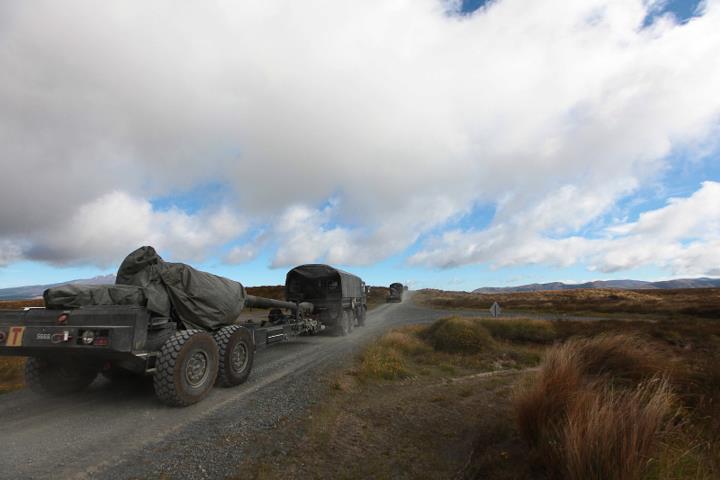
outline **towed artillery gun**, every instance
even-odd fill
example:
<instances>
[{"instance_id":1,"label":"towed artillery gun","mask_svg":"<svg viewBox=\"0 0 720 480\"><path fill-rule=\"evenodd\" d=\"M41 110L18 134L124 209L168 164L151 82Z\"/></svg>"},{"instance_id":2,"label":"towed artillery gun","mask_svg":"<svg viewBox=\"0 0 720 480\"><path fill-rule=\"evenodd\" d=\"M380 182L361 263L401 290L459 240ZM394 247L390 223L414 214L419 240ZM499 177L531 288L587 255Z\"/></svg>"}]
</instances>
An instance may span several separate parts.
<instances>
[{"instance_id":1,"label":"towed artillery gun","mask_svg":"<svg viewBox=\"0 0 720 480\"><path fill-rule=\"evenodd\" d=\"M303 265L290 271L286 281L287 302L249 295L240 283L197 270L185 264L165 262L152 247L142 247L127 256L118 270L115 285L67 285L46 290L44 296L46 307L0 311L0 355L27 356L25 376L27 385L33 390L51 394L66 394L84 389L101 373L110 378L135 374L152 376L156 395L163 403L173 406L186 406L202 400L216 383L227 387L242 384L250 375L256 349L285 340L291 335L314 334L330 327L340 334L347 335L354 325L363 325L367 308L363 282L357 277L325 265ZM267 320L240 322L239 317L244 307L271 309Z\"/></svg>"}]
</instances>

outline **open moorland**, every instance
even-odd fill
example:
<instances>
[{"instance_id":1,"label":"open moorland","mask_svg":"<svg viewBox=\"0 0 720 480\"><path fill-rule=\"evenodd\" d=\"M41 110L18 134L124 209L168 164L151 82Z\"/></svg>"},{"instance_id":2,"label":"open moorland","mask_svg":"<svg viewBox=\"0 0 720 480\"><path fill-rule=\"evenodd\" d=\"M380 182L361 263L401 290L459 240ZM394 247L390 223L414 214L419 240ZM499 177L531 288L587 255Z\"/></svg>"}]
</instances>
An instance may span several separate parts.
<instances>
[{"instance_id":1,"label":"open moorland","mask_svg":"<svg viewBox=\"0 0 720 480\"><path fill-rule=\"evenodd\" d=\"M413 298L421 304L463 309L488 307L494 300L540 312L617 315L617 319L590 321L544 320L516 317L497 319L451 315L429 324L410 325L390 330L366 347L352 367L327 378L327 399L309 414L257 439L268 446L282 441L290 453L272 464L247 461L240 468L254 478L326 478L617 479L628 480L720 478L720 319L709 317L719 295L716 290L653 293L647 313L637 309L638 292L544 292L496 296L489 300L477 295L424 291ZM672 299L697 301L696 316ZM617 295L616 309L603 305L598 299L609 294ZM642 319L623 319L622 311L632 311ZM303 432L287 437L283 431ZM532 300L538 299L540 307L535 310Z\"/></svg>"},{"instance_id":2,"label":"open moorland","mask_svg":"<svg viewBox=\"0 0 720 480\"><path fill-rule=\"evenodd\" d=\"M694 289L660 290L635 290L601 289L525 292L483 294L479 293L453 292L429 289L418 291L414 298L418 304L441 309L487 310L495 301L499 303L506 312L523 313L542 313L559 317L567 315L637 318L668 319L699 318L720 319L720 288L701 288Z\"/></svg>"},{"instance_id":3,"label":"open moorland","mask_svg":"<svg viewBox=\"0 0 720 480\"><path fill-rule=\"evenodd\" d=\"M278 375L278 379L304 385L279 389L273 405L294 405L270 423L253 428L249 411L262 407L270 390L238 396L241 409L243 429L238 433L223 415L216 425L206 418L183 428L214 432L206 442L225 446L201 461L190 453L197 448L185 433L155 442L169 460L158 462L154 451L127 457L121 465L139 477L177 478L199 465L220 475L241 478L361 478L568 479L668 480L720 478L720 319L717 314L719 290L646 291L608 290L541 292L486 295L423 290L400 304L386 304L373 310L368 328L350 342L342 338L322 338L288 344L287 348L313 352L329 362L314 374ZM4 361L0 366L7 390L20 386L21 360ZM497 300L509 316L488 319L487 308ZM252 294L268 296L282 293L275 287L261 287ZM130 400L157 409L141 391ZM234 402L231 392L216 391L217 402ZM279 349L266 356L288 366ZM312 400L301 407L290 402L307 394ZM378 289L373 303L383 303L385 293ZM336 357L314 347L331 345ZM102 395L108 387L99 387L87 395ZM174 412L156 411L173 421ZM104 402L94 402L92 407L102 411ZM134 421L131 409L124 421ZM1 397L14 398L22 391ZM579 315L587 320L568 320Z\"/></svg>"}]
</instances>

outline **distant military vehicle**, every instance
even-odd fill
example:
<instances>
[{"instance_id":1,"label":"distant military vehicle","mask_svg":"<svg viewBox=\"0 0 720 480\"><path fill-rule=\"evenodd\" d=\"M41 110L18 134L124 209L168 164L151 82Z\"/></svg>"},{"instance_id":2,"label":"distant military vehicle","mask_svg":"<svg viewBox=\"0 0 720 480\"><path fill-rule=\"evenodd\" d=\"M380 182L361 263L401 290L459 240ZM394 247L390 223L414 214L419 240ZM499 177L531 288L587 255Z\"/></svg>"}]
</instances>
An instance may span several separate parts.
<instances>
[{"instance_id":1,"label":"distant military vehicle","mask_svg":"<svg viewBox=\"0 0 720 480\"><path fill-rule=\"evenodd\" d=\"M401 302L403 297L404 287L401 283L392 283L389 287L389 291L387 299L387 303Z\"/></svg>"},{"instance_id":2,"label":"distant military vehicle","mask_svg":"<svg viewBox=\"0 0 720 480\"><path fill-rule=\"evenodd\" d=\"M332 328L338 335L348 335L355 326L364 326L367 308L366 285L359 277L328 265L318 264L308 264L296 267L289 271L286 277L286 298L288 302L312 304L313 308L311 313L304 314L307 319L308 315L323 325Z\"/></svg>"}]
</instances>

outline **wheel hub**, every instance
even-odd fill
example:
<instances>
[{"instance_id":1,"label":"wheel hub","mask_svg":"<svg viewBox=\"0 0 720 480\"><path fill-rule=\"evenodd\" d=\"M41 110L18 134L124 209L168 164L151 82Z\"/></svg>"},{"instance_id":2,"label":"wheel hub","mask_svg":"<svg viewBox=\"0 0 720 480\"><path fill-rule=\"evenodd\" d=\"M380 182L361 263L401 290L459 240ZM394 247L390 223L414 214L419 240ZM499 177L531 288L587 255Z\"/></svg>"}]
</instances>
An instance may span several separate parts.
<instances>
[{"instance_id":1,"label":"wheel hub","mask_svg":"<svg viewBox=\"0 0 720 480\"><path fill-rule=\"evenodd\" d=\"M186 371L186 381L192 386L197 386L203 382L208 372L208 358L205 352L197 351L192 354L187 364Z\"/></svg>"},{"instance_id":2,"label":"wheel hub","mask_svg":"<svg viewBox=\"0 0 720 480\"><path fill-rule=\"evenodd\" d=\"M240 372L244 370L246 366L248 358L247 349L244 343L238 342L233 348L230 356L231 362L232 367L235 372Z\"/></svg>"}]
</instances>

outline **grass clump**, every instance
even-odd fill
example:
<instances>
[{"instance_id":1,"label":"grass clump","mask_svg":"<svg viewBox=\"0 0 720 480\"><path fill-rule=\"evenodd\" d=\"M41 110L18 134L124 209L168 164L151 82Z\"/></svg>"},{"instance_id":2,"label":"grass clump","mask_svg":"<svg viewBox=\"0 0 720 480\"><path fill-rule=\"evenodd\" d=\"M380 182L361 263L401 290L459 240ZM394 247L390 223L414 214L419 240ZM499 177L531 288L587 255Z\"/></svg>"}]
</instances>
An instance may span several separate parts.
<instances>
[{"instance_id":1,"label":"grass clump","mask_svg":"<svg viewBox=\"0 0 720 480\"><path fill-rule=\"evenodd\" d=\"M661 437L671 430L677 412L676 399L667 376L668 372L663 371L662 352L638 337L626 335L609 335L591 339L573 340L549 350L537 375L516 396L516 417L520 433L532 449L534 462L551 478L580 479L641 479L647 474L653 459L658 458Z\"/></svg>"},{"instance_id":2,"label":"grass clump","mask_svg":"<svg viewBox=\"0 0 720 480\"><path fill-rule=\"evenodd\" d=\"M401 352L394 348L380 344L370 345L362 354L357 374L358 379L365 381L372 379L391 380L406 378L412 375Z\"/></svg>"},{"instance_id":3,"label":"grass clump","mask_svg":"<svg viewBox=\"0 0 720 480\"><path fill-rule=\"evenodd\" d=\"M450 317L436 321L422 333L422 337L436 350L445 352L454 353L474 354L480 352L494 349L496 345L491 334L480 322L461 317Z\"/></svg>"},{"instance_id":4,"label":"grass clump","mask_svg":"<svg viewBox=\"0 0 720 480\"><path fill-rule=\"evenodd\" d=\"M0 357L0 393L4 393L24 387L24 379L23 375L25 362L25 359L20 357Z\"/></svg>"},{"instance_id":5,"label":"grass clump","mask_svg":"<svg viewBox=\"0 0 720 480\"><path fill-rule=\"evenodd\" d=\"M516 318L508 319L482 319L478 322L488 330L493 337L499 340L520 343L550 344L557 338L557 333L553 325L550 321Z\"/></svg>"},{"instance_id":6,"label":"grass clump","mask_svg":"<svg viewBox=\"0 0 720 480\"><path fill-rule=\"evenodd\" d=\"M404 354L413 356L425 354L431 352L432 348L417 335L422 329L422 327L407 327L400 329L392 330L381 337L378 344L384 347L394 349Z\"/></svg>"}]
</instances>

